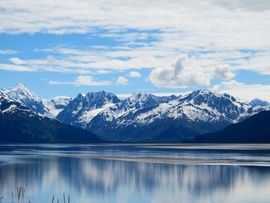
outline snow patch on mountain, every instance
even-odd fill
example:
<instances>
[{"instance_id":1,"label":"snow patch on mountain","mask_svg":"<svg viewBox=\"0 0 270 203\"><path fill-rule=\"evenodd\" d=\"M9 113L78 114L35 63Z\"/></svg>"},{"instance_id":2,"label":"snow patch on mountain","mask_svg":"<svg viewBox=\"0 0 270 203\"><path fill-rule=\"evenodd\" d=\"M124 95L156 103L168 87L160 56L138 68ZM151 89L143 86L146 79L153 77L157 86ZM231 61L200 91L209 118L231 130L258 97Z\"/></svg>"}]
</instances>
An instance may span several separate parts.
<instances>
[{"instance_id":1,"label":"snow patch on mountain","mask_svg":"<svg viewBox=\"0 0 270 203\"><path fill-rule=\"evenodd\" d=\"M94 109L90 109L87 111L83 112L79 118L78 117L78 121L81 123L85 123L86 124L90 122L96 115L103 111L104 111L109 108L115 105L114 103L106 103L105 105L100 108Z\"/></svg>"},{"instance_id":2,"label":"snow patch on mountain","mask_svg":"<svg viewBox=\"0 0 270 203\"><path fill-rule=\"evenodd\" d=\"M9 107L2 111L2 113L7 113L11 111L12 111L17 108L17 106L13 104L9 106Z\"/></svg>"},{"instance_id":3,"label":"snow patch on mountain","mask_svg":"<svg viewBox=\"0 0 270 203\"><path fill-rule=\"evenodd\" d=\"M56 117L68 104L72 99L71 97L63 96L59 96L55 97L51 98L53 99L47 100L44 99L43 102L47 109L47 112L44 114L48 117L52 118L56 118Z\"/></svg>"},{"instance_id":4,"label":"snow patch on mountain","mask_svg":"<svg viewBox=\"0 0 270 203\"><path fill-rule=\"evenodd\" d=\"M24 106L18 102L16 102L10 99L1 91L0 92L0 115L10 115L19 112L22 114L26 114L30 116L33 115L32 111L30 110L25 106Z\"/></svg>"}]
</instances>

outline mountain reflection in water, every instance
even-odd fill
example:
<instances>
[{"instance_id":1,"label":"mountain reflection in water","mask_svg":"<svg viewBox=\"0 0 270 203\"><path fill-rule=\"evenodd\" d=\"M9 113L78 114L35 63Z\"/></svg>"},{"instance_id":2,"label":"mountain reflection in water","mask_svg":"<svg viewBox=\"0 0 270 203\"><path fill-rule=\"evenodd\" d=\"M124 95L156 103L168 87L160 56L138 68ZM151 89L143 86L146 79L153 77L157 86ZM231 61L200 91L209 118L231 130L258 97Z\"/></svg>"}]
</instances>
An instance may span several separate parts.
<instances>
[{"instance_id":1,"label":"mountain reflection in water","mask_svg":"<svg viewBox=\"0 0 270 203\"><path fill-rule=\"evenodd\" d=\"M137 202L141 203L158 202L172 203L177 202L200 202L204 203L211 202L268 202L270 198L270 169L269 165L255 166L240 166L236 164L231 165L213 164L190 164L148 162L135 159L131 160L107 158L115 156L131 157L136 155L144 158L150 155L156 157L164 155L176 158L186 153L195 158L197 154L212 159L221 156L223 161L227 154L231 160L234 154L239 160L240 152L245 158L254 156L262 157L269 156L269 150L251 152L247 150L239 152L229 150L224 151L214 150L200 151L184 149L151 149L142 147L137 150L132 147L95 147L79 146L73 147L31 146L7 147L0 147L0 196L10 196L10 192L15 190L16 186L25 186L28 199L41 203L50 202L53 195L61 197L63 192L71 195L71 202L81 203L92 202L97 203L106 202L110 203ZM97 154L106 155L106 158L99 158Z\"/></svg>"}]
</instances>

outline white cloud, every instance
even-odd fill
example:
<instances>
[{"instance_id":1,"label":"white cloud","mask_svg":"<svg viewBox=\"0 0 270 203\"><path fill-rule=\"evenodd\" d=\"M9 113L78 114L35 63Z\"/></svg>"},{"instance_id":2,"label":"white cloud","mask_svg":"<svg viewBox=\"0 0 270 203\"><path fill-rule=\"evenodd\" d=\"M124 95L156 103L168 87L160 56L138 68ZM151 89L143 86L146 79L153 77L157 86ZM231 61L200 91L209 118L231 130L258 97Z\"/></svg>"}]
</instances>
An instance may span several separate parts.
<instances>
[{"instance_id":1,"label":"white cloud","mask_svg":"<svg viewBox=\"0 0 270 203\"><path fill-rule=\"evenodd\" d=\"M78 85L96 86L106 86L112 84L108 81L96 81L92 76L86 75L80 75L82 76L78 76L75 82Z\"/></svg>"},{"instance_id":2,"label":"white cloud","mask_svg":"<svg viewBox=\"0 0 270 203\"><path fill-rule=\"evenodd\" d=\"M253 56L248 58L248 59L239 58L239 59L235 61L236 65L237 68L239 69L250 70L248 71L258 72L261 74L266 75L270 75L270 50L262 50L264 51L260 51L255 54L253 54Z\"/></svg>"},{"instance_id":3,"label":"white cloud","mask_svg":"<svg viewBox=\"0 0 270 203\"><path fill-rule=\"evenodd\" d=\"M270 4L268 0L253 1L249 0L211 0L199 1L195 0L141 1L130 0L120 1L93 0L85 1L70 0L46 1L36 0L34 3L30 0L15 1L11 0L0 1L0 33L30 33L41 32L58 34L79 33L90 33L99 37L110 37L120 42L119 47L98 47L88 50L80 50L65 48L59 48L46 49L52 53L57 52L59 55L42 58L26 59L18 59L25 62L25 66L30 67L31 70L85 74L92 74L100 70L118 71L145 68L151 69L150 80L155 86L178 87L187 87L193 85L210 85L212 78L231 79L235 70L244 69L266 75L270 75L270 43L269 39L270 33ZM189 56L190 62L181 61L183 67L173 67L169 66L179 54L185 54ZM101 28L108 31L96 32L96 28ZM130 27L134 32L126 32ZM251 50L252 52L245 52L238 50ZM129 60L121 60L122 56ZM14 66L10 70L17 70ZM146 40L150 38L154 40Z\"/></svg>"},{"instance_id":4,"label":"white cloud","mask_svg":"<svg viewBox=\"0 0 270 203\"><path fill-rule=\"evenodd\" d=\"M164 96L170 96L174 95L176 96L183 95L191 92L147 92L147 93L157 96L161 96L159 97ZM123 98L123 99L128 97L132 95L134 93L118 93L116 94L119 98Z\"/></svg>"},{"instance_id":5,"label":"white cloud","mask_svg":"<svg viewBox=\"0 0 270 203\"><path fill-rule=\"evenodd\" d=\"M256 84L245 84L232 80L230 81L226 81L221 83L221 84L213 86L212 89L219 92L225 93L225 92L235 96L236 97L244 99L249 101L255 98L257 98L268 101L270 102L270 85Z\"/></svg>"},{"instance_id":6,"label":"white cloud","mask_svg":"<svg viewBox=\"0 0 270 203\"><path fill-rule=\"evenodd\" d=\"M81 33L89 32L93 28L98 26L111 29L131 28L146 29L166 28L171 29L179 28L180 25L185 28L193 28L193 26L199 26L201 22L208 18L208 21L200 26L208 28L210 23L217 24L225 19L224 23L215 28L220 29L221 25L224 29L234 27L236 31L240 28L234 25L238 25L238 20L234 18L238 13L243 14L245 18L250 17L251 13L263 10L266 17L270 8L268 0L252 1L238 0L236 4L234 0L206 0L202 2L194 0L180 0L176 1L172 0L164 1L158 0L154 0L150 2L130 0L122 1L109 1L104 0L96 1L92 0L86 1L69 0L68 3L64 0L53 1L49 0L46 1L36 0L34 4L31 0L16 1L10 0L6 0L0 3L0 7L6 12L1 12L1 31L10 33L19 32L47 32L60 34L76 32ZM235 23L230 25L227 19ZM259 14L253 18L262 17ZM199 16L202 18L191 18Z\"/></svg>"},{"instance_id":7,"label":"white cloud","mask_svg":"<svg viewBox=\"0 0 270 203\"><path fill-rule=\"evenodd\" d=\"M99 81L95 80L92 76L88 75L80 75L74 80L76 81L49 81L49 84L54 85L67 85L84 86L107 86L111 85L111 82L109 81Z\"/></svg>"},{"instance_id":8,"label":"white cloud","mask_svg":"<svg viewBox=\"0 0 270 203\"><path fill-rule=\"evenodd\" d=\"M26 63L22 60L16 57L13 57L8 60L14 64L19 65L25 64Z\"/></svg>"},{"instance_id":9,"label":"white cloud","mask_svg":"<svg viewBox=\"0 0 270 203\"><path fill-rule=\"evenodd\" d=\"M136 71L130 71L128 75L129 77L136 78L140 78L141 77L141 73Z\"/></svg>"},{"instance_id":10,"label":"white cloud","mask_svg":"<svg viewBox=\"0 0 270 203\"><path fill-rule=\"evenodd\" d=\"M29 72L36 71L30 67L23 66L10 64L0 64L0 70L12 71L21 72Z\"/></svg>"},{"instance_id":11,"label":"white cloud","mask_svg":"<svg viewBox=\"0 0 270 203\"><path fill-rule=\"evenodd\" d=\"M128 79L127 78L123 76L119 76L116 81L116 84L119 85L127 85L128 83Z\"/></svg>"},{"instance_id":12,"label":"white cloud","mask_svg":"<svg viewBox=\"0 0 270 203\"><path fill-rule=\"evenodd\" d=\"M18 52L14 50L0 50L0 55L8 55L15 54Z\"/></svg>"},{"instance_id":13,"label":"white cloud","mask_svg":"<svg viewBox=\"0 0 270 203\"><path fill-rule=\"evenodd\" d=\"M234 73L232 71L230 66L228 65L218 65L215 69L214 75L219 79L225 80L223 79L232 79L234 77Z\"/></svg>"},{"instance_id":14,"label":"white cloud","mask_svg":"<svg viewBox=\"0 0 270 203\"><path fill-rule=\"evenodd\" d=\"M255 1L253 0L239 0L235 1L223 0L214 0L214 4L215 3L220 6L224 7L228 9L245 9L251 11L260 11L269 10L270 8L270 2L266 0Z\"/></svg>"},{"instance_id":15,"label":"white cloud","mask_svg":"<svg viewBox=\"0 0 270 203\"><path fill-rule=\"evenodd\" d=\"M180 56L174 64L170 67L166 68L166 67L153 70L150 74L149 79L154 85L162 87L179 88L186 88L191 86L204 85L210 85L211 81L215 78L221 79L223 80L232 78L234 75L231 70L229 66L225 65L216 65L212 63L207 60L202 60L198 58L184 56Z\"/></svg>"}]
</instances>

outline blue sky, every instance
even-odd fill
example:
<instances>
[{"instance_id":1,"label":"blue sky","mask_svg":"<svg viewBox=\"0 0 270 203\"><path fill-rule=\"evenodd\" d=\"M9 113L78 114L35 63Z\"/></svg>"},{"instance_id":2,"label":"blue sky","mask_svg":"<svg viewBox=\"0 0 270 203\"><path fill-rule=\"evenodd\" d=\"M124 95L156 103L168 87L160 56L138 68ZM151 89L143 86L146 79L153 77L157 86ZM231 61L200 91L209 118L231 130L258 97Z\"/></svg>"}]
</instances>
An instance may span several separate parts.
<instances>
[{"instance_id":1,"label":"blue sky","mask_svg":"<svg viewBox=\"0 0 270 203\"><path fill-rule=\"evenodd\" d=\"M129 0L118 2L72 0L67 3L61 0L57 1L14 1L9 0L0 2L0 88L12 87L19 82L24 84L43 98L48 98L59 95L74 96L80 92L85 93L91 91L107 90L123 96L133 92L144 91L161 95L182 93L202 88L206 88L221 92L227 92L245 100L249 100L256 97L270 101L270 4L266 1L238 1L208 0L201 2L193 0L167 1L138 2Z\"/></svg>"}]
</instances>

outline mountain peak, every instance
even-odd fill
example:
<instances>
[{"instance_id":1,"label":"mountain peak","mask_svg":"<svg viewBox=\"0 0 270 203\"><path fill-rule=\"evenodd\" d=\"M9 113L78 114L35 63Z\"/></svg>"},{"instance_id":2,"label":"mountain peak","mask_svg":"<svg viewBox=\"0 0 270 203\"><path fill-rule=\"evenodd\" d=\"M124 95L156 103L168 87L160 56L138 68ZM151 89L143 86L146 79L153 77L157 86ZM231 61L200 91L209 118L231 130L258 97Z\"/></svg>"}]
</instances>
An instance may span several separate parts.
<instances>
[{"instance_id":1,"label":"mountain peak","mask_svg":"<svg viewBox=\"0 0 270 203\"><path fill-rule=\"evenodd\" d=\"M142 91L138 91L140 92L133 93L130 97L131 99L135 99L146 98L146 97L152 95L147 93L146 93Z\"/></svg>"},{"instance_id":2,"label":"mountain peak","mask_svg":"<svg viewBox=\"0 0 270 203\"><path fill-rule=\"evenodd\" d=\"M8 89L17 90L23 90L27 92L30 91L25 85L21 83L17 83L16 85Z\"/></svg>"},{"instance_id":3,"label":"mountain peak","mask_svg":"<svg viewBox=\"0 0 270 203\"><path fill-rule=\"evenodd\" d=\"M29 89L23 84L21 83L17 83L14 87L10 88L10 90L17 91L19 94L19 92L22 93L29 95L32 97L39 98L38 96Z\"/></svg>"},{"instance_id":4,"label":"mountain peak","mask_svg":"<svg viewBox=\"0 0 270 203\"><path fill-rule=\"evenodd\" d=\"M26 89L27 89L25 85L21 83L16 83L15 87L17 88Z\"/></svg>"},{"instance_id":5,"label":"mountain peak","mask_svg":"<svg viewBox=\"0 0 270 203\"><path fill-rule=\"evenodd\" d=\"M199 90L192 92L195 94L196 94L200 95L198 94L203 95L207 95L211 94L220 95L220 94L215 92L208 89L199 89Z\"/></svg>"},{"instance_id":6,"label":"mountain peak","mask_svg":"<svg viewBox=\"0 0 270 203\"><path fill-rule=\"evenodd\" d=\"M80 93L74 98L84 98L85 96L85 94L81 93Z\"/></svg>"},{"instance_id":7,"label":"mountain peak","mask_svg":"<svg viewBox=\"0 0 270 203\"><path fill-rule=\"evenodd\" d=\"M86 95L102 96L110 95L114 95L115 94L108 92L106 92L103 90L95 92L88 92Z\"/></svg>"},{"instance_id":8,"label":"mountain peak","mask_svg":"<svg viewBox=\"0 0 270 203\"><path fill-rule=\"evenodd\" d=\"M197 91L201 92L199 93L214 93L208 89L201 89Z\"/></svg>"},{"instance_id":9,"label":"mountain peak","mask_svg":"<svg viewBox=\"0 0 270 203\"><path fill-rule=\"evenodd\" d=\"M191 93L193 96L198 95L212 96L222 98L220 97L226 98L234 102L235 101L237 101L237 99L231 95L227 93L220 93L212 90L206 89L201 89L196 91L195 91L192 93Z\"/></svg>"},{"instance_id":10,"label":"mountain peak","mask_svg":"<svg viewBox=\"0 0 270 203\"><path fill-rule=\"evenodd\" d=\"M91 92L87 93L85 97L87 101L88 100L92 103L94 101L99 102L103 101L103 102L107 101L115 103L119 102L121 100L114 94L109 92L105 92L104 90L96 92Z\"/></svg>"},{"instance_id":11,"label":"mountain peak","mask_svg":"<svg viewBox=\"0 0 270 203\"><path fill-rule=\"evenodd\" d=\"M262 100L258 98L256 98L252 100L248 103L252 106L264 106L262 107L270 105L270 103L266 101Z\"/></svg>"},{"instance_id":12,"label":"mountain peak","mask_svg":"<svg viewBox=\"0 0 270 203\"><path fill-rule=\"evenodd\" d=\"M186 95L182 98L180 99L190 98L194 99L198 97L203 97L208 96L213 94L215 94L210 91L211 90L204 89L200 89L195 91L194 91Z\"/></svg>"},{"instance_id":13,"label":"mountain peak","mask_svg":"<svg viewBox=\"0 0 270 203\"><path fill-rule=\"evenodd\" d=\"M15 100L16 101L23 101L34 100L40 102L41 102L41 98L38 96L33 92L26 87L21 83L17 83L15 87L4 89L4 93L11 99Z\"/></svg>"},{"instance_id":14,"label":"mountain peak","mask_svg":"<svg viewBox=\"0 0 270 203\"><path fill-rule=\"evenodd\" d=\"M147 107L154 106L158 105L160 103L159 99L160 98L151 94L140 91L140 92L135 93L131 95L131 96L124 100L122 105L125 106L126 106L126 108L131 110L132 109L139 109Z\"/></svg>"},{"instance_id":15,"label":"mountain peak","mask_svg":"<svg viewBox=\"0 0 270 203\"><path fill-rule=\"evenodd\" d=\"M46 108L43 103L41 98L38 96L33 92L26 87L21 83L17 83L14 87L8 88L2 90L8 99L18 102L25 106L26 106L34 112L43 114L46 110Z\"/></svg>"},{"instance_id":16,"label":"mountain peak","mask_svg":"<svg viewBox=\"0 0 270 203\"><path fill-rule=\"evenodd\" d=\"M221 97L229 99L232 101L234 101L238 100L231 95L227 93L221 93L207 89L200 89L198 90L197 90L191 93L186 95L187 97L190 96L193 98L200 97L208 97L223 98Z\"/></svg>"}]
</instances>

